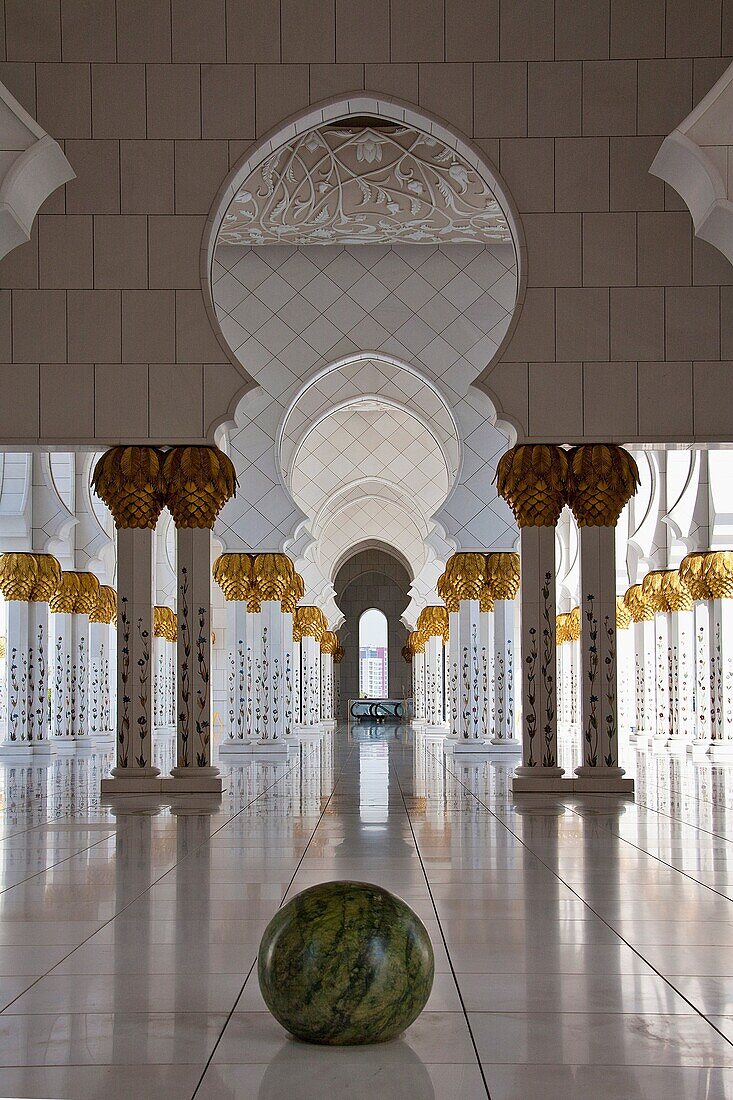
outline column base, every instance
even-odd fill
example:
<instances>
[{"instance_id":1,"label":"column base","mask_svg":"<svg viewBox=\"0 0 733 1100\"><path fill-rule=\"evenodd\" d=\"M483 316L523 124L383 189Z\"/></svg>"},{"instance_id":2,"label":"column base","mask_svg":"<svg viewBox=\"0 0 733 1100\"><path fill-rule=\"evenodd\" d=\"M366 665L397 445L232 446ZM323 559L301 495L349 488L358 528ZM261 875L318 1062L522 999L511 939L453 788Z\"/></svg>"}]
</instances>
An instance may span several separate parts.
<instances>
[{"instance_id":1,"label":"column base","mask_svg":"<svg viewBox=\"0 0 733 1100\"><path fill-rule=\"evenodd\" d=\"M573 779L564 779L564 769L557 767L531 767L520 765L516 770L511 780L511 788L512 794L534 793L572 793L573 787Z\"/></svg>"},{"instance_id":2,"label":"column base","mask_svg":"<svg viewBox=\"0 0 733 1100\"><path fill-rule=\"evenodd\" d=\"M190 767L174 766L170 772L170 776L175 779L184 779L193 776L202 779L207 778L218 777L220 773L218 767L211 766L188 766Z\"/></svg>"},{"instance_id":3,"label":"column base","mask_svg":"<svg viewBox=\"0 0 733 1100\"><path fill-rule=\"evenodd\" d=\"M296 725L293 729L293 738L300 742L305 741L317 741L321 740L323 736L323 732L319 724L314 726Z\"/></svg>"},{"instance_id":4,"label":"column base","mask_svg":"<svg viewBox=\"0 0 733 1100\"><path fill-rule=\"evenodd\" d=\"M486 754L490 751L490 747L487 742L474 739L459 738L456 742L451 740L449 743L453 746L452 750L454 755L473 754ZM446 751L451 751L449 750L446 745Z\"/></svg>"},{"instance_id":5,"label":"column base","mask_svg":"<svg viewBox=\"0 0 733 1100\"><path fill-rule=\"evenodd\" d=\"M63 738L60 737L56 738L52 738L50 743L53 745L52 751L60 755L72 755L76 753L78 743L76 738L70 737Z\"/></svg>"},{"instance_id":6,"label":"column base","mask_svg":"<svg viewBox=\"0 0 733 1100\"><path fill-rule=\"evenodd\" d=\"M172 770L171 776L160 779L160 791L166 797L181 794L221 794L223 790L223 781L216 768L177 768Z\"/></svg>"},{"instance_id":7,"label":"column base","mask_svg":"<svg viewBox=\"0 0 733 1100\"><path fill-rule=\"evenodd\" d=\"M121 796L142 795L150 795L167 797L182 794L222 794L223 784L220 776L205 776L159 777L142 776L117 777L101 780L101 793L104 798ZM186 771L199 771L203 769L182 769Z\"/></svg>"},{"instance_id":8,"label":"column base","mask_svg":"<svg viewBox=\"0 0 733 1100\"><path fill-rule=\"evenodd\" d=\"M250 746L250 753L255 756L273 758L286 759L289 752L289 742L280 738L276 740L264 740L253 742ZM293 739L290 743L298 744L297 740Z\"/></svg>"},{"instance_id":9,"label":"column base","mask_svg":"<svg viewBox=\"0 0 733 1100\"><path fill-rule=\"evenodd\" d=\"M712 741L700 743L693 743L692 750L693 759L700 758L728 761L733 759L733 741Z\"/></svg>"},{"instance_id":10,"label":"column base","mask_svg":"<svg viewBox=\"0 0 733 1100\"><path fill-rule=\"evenodd\" d=\"M616 793L633 794L635 784L631 778L624 778L624 769L619 767L599 767L581 766L575 769L574 793Z\"/></svg>"},{"instance_id":11,"label":"column base","mask_svg":"<svg viewBox=\"0 0 733 1100\"><path fill-rule=\"evenodd\" d=\"M102 749L110 748L114 746L116 739L114 732L111 731L90 736L90 741L95 749L99 748Z\"/></svg>"},{"instance_id":12,"label":"column base","mask_svg":"<svg viewBox=\"0 0 733 1100\"><path fill-rule=\"evenodd\" d=\"M237 756L251 754L254 742L242 739L230 739L228 738L220 743L218 747L219 756L227 755L231 754Z\"/></svg>"},{"instance_id":13,"label":"column base","mask_svg":"<svg viewBox=\"0 0 733 1100\"><path fill-rule=\"evenodd\" d=\"M489 750L492 754L513 753L521 752L521 744L517 740L502 738L494 738L489 741Z\"/></svg>"},{"instance_id":14,"label":"column base","mask_svg":"<svg viewBox=\"0 0 733 1100\"><path fill-rule=\"evenodd\" d=\"M0 743L0 757L8 757L17 759L28 758L32 757L34 753L34 743L25 741L14 741L8 740Z\"/></svg>"},{"instance_id":15,"label":"column base","mask_svg":"<svg viewBox=\"0 0 733 1100\"><path fill-rule=\"evenodd\" d=\"M445 740L447 732L447 727L443 725L422 725L420 728L415 730L416 734L423 737L428 741L432 742L437 741L442 743Z\"/></svg>"},{"instance_id":16,"label":"column base","mask_svg":"<svg viewBox=\"0 0 733 1100\"><path fill-rule=\"evenodd\" d=\"M669 751L682 754L686 753L691 742L687 737L673 737L668 739L666 744Z\"/></svg>"}]
</instances>

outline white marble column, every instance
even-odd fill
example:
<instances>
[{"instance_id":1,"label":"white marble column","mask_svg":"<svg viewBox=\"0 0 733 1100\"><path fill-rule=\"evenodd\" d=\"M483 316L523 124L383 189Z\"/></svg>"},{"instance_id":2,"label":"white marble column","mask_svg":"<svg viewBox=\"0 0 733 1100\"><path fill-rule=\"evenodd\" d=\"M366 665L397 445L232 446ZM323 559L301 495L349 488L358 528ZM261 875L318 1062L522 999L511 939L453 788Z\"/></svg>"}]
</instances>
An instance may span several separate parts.
<instances>
[{"instance_id":1,"label":"white marble column","mask_svg":"<svg viewBox=\"0 0 733 1100\"><path fill-rule=\"evenodd\" d=\"M671 663L672 653L672 616L666 588L669 570L653 570L646 575L642 583L642 593L649 601L654 613L654 636L653 663L655 682L655 716L652 743L656 748L666 747L672 731L672 703L673 683Z\"/></svg>"},{"instance_id":2,"label":"white marble column","mask_svg":"<svg viewBox=\"0 0 733 1100\"><path fill-rule=\"evenodd\" d=\"M153 720L155 732L167 737L175 734L176 726L176 706L177 702L175 677L176 671L176 661L175 657L178 638L177 621L176 613L168 606L154 606L154 707Z\"/></svg>"},{"instance_id":3,"label":"white marble column","mask_svg":"<svg viewBox=\"0 0 733 1100\"><path fill-rule=\"evenodd\" d=\"M633 634L631 630L631 614L622 597L617 596L616 603L617 652L618 708L618 721L619 735L627 741L632 741L632 728L635 723L634 715L635 681Z\"/></svg>"},{"instance_id":4,"label":"white marble column","mask_svg":"<svg viewBox=\"0 0 733 1100\"><path fill-rule=\"evenodd\" d=\"M100 598L100 586L96 577L88 572L69 571L62 573L57 591L50 601L52 641L54 653L54 667L52 689L54 751L72 751L90 745L90 632L89 615L94 613Z\"/></svg>"},{"instance_id":5,"label":"white marble column","mask_svg":"<svg viewBox=\"0 0 733 1100\"><path fill-rule=\"evenodd\" d=\"M424 731L427 738L439 738L442 742L448 732L448 726L445 720L445 654L449 639L449 614L445 606L431 605L422 610L417 621L417 632L423 643L423 653L416 655L414 659L421 659L424 682ZM419 666L417 676L421 675Z\"/></svg>"},{"instance_id":6,"label":"white marble column","mask_svg":"<svg viewBox=\"0 0 733 1100\"><path fill-rule=\"evenodd\" d=\"M89 618L90 671L89 694L89 733L93 746L100 747L111 746L114 742L114 727L112 718L111 685L114 669L113 657L116 638L112 622L116 615L116 593L110 586L102 585L100 589L100 600Z\"/></svg>"},{"instance_id":7,"label":"white marble column","mask_svg":"<svg viewBox=\"0 0 733 1100\"><path fill-rule=\"evenodd\" d=\"M321 718L321 641L329 626L320 608L310 605L301 605L296 608L293 617L293 637L298 640L300 648L300 694L301 698L300 721L295 720L295 733L301 738L311 739L322 735Z\"/></svg>"},{"instance_id":8,"label":"white marble column","mask_svg":"<svg viewBox=\"0 0 733 1100\"><path fill-rule=\"evenodd\" d=\"M623 779L624 771L618 764L618 709L615 568L615 527L594 525L579 527L580 553L581 631L580 641L582 682L581 711L583 762L574 772L582 782L577 788L591 790L618 791L633 791L633 781Z\"/></svg>"},{"instance_id":9,"label":"white marble column","mask_svg":"<svg viewBox=\"0 0 733 1100\"><path fill-rule=\"evenodd\" d=\"M324 729L334 730L337 724L335 708L334 687L334 657L339 645L338 637L333 631L325 631L321 639L321 712Z\"/></svg>"},{"instance_id":10,"label":"white marble column","mask_svg":"<svg viewBox=\"0 0 733 1100\"><path fill-rule=\"evenodd\" d=\"M654 613L649 600L643 593L641 583L629 587L624 596L624 603L631 614L634 664L633 697L632 742L642 748L649 745L654 735L656 724L656 690Z\"/></svg>"},{"instance_id":11,"label":"white marble column","mask_svg":"<svg viewBox=\"0 0 733 1100\"><path fill-rule=\"evenodd\" d=\"M411 654L413 703L413 714L412 725L417 729L422 729L426 724L425 661L425 640L418 630L409 632L407 646Z\"/></svg>"},{"instance_id":12,"label":"white marble column","mask_svg":"<svg viewBox=\"0 0 733 1100\"><path fill-rule=\"evenodd\" d=\"M733 551L703 551L690 554L681 563L680 576L694 600L695 638L695 719L696 737L692 747L693 756L727 759L733 755Z\"/></svg>"},{"instance_id":13,"label":"white marble column","mask_svg":"<svg viewBox=\"0 0 733 1100\"><path fill-rule=\"evenodd\" d=\"M696 674L695 659L695 613L692 598L683 595L677 608L672 612L672 673L673 695L672 728L668 747L677 751L685 751L692 746L695 735L694 695Z\"/></svg>"},{"instance_id":14,"label":"white marble column","mask_svg":"<svg viewBox=\"0 0 733 1100\"><path fill-rule=\"evenodd\" d=\"M522 765L517 768L512 786L514 792L562 789L564 769L558 765L557 735L556 660L555 530L554 526L526 526L520 529L522 650Z\"/></svg>"},{"instance_id":15,"label":"white marble column","mask_svg":"<svg viewBox=\"0 0 733 1100\"><path fill-rule=\"evenodd\" d=\"M344 648L339 644L334 655L334 716L338 721L344 717L342 711L341 677L340 673L342 660L344 655Z\"/></svg>"},{"instance_id":16,"label":"white marble column","mask_svg":"<svg viewBox=\"0 0 733 1100\"><path fill-rule=\"evenodd\" d=\"M6 736L0 747L0 753L10 755L50 752L48 692L51 657L49 639L49 601L57 588L61 575L60 565L52 555L40 554L7 554L0 556L0 587L7 601L7 631L3 691L6 720Z\"/></svg>"},{"instance_id":17,"label":"white marble column","mask_svg":"<svg viewBox=\"0 0 733 1100\"><path fill-rule=\"evenodd\" d=\"M493 603L493 612L490 622L490 634L493 653L491 663L491 673L489 685L492 735L490 743L494 751L520 751L521 747L516 737L515 696L514 688L515 672L515 625L516 599L520 586L520 556L513 552L497 552L486 555L487 592Z\"/></svg>"},{"instance_id":18,"label":"white marble column","mask_svg":"<svg viewBox=\"0 0 733 1100\"><path fill-rule=\"evenodd\" d=\"M163 453L154 447L119 446L106 451L96 464L92 479L95 491L111 510L117 530L117 583L116 762L111 778L102 780L102 795L154 792L160 791L159 769L153 764L152 726L152 703L153 681L152 656L155 548L155 528L164 504L162 471Z\"/></svg>"},{"instance_id":19,"label":"white marble column","mask_svg":"<svg viewBox=\"0 0 733 1100\"><path fill-rule=\"evenodd\" d=\"M633 781L625 778L618 758L618 657L616 615L616 573L615 556L616 526L624 506L635 493L639 478L635 460L624 448L612 445L581 445L568 452L567 499L579 528L580 590L580 639L582 762L576 769L575 789L580 792L633 792Z\"/></svg>"}]
</instances>

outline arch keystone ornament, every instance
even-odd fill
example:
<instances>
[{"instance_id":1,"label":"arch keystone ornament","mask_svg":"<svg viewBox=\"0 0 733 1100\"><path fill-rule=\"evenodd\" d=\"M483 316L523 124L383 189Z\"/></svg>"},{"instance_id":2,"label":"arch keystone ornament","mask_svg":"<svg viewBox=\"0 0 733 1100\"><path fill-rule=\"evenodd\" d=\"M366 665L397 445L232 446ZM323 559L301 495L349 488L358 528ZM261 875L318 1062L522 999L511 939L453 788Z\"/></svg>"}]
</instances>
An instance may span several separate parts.
<instances>
[{"instance_id":1,"label":"arch keystone ornament","mask_svg":"<svg viewBox=\"0 0 733 1100\"><path fill-rule=\"evenodd\" d=\"M177 658L177 762L164 786L175 792L221 793L222 788L219 771L211 762L211 532L217 517L226 502L236 494L237 482L235 469L229 457L215 446L174 446L165 455L162 474L163 496L176 526L178 635Z\"/></svg>"},{"instance_id":2,"label":"arch keystone ornament","mask_svg":"<svg viewBox=\"0 0 733 1100\"><path fill-rule=\"evenodd\" d=\"M8 553L0 555L0 590L7 601L7 629L3 695L7 705L7 737L0 747L1 755L22 756L50 752L48 701L49 676L51 661L48 604L55 592L61 579L61 566L54 556L42 553Z\"/></svg>"},{"instance_id":3,"label":"arch keystone ornament","mask_svg":"<svg viewBox=\"0 0 733 1100\"><path fill-rule=\"evenodd\" d=\"M117 529L117 674L116 765L112 770L112 778L102 780L102 795L152 793L160 791L159 769L152 762L152 708L154 696L152 653L153 641L153 580L155 557L155 528L165 503L163 477L164 452L157 447L120 445L105 452L96 463L92 477L92 487L110 509Z\"/></svg>"},{"instance_id":4,"label":"arch keystone ornament","mask_svg":"<svg viewBox=\"0 0 733 1100\"><path fill-rule=\"evenodd\" d=\"M557 762L557 692L555 528L566 499L568 478L568 459L566 451L554 444L518 445L503 455L497 467L497 490L513 511L520 530L521 579L522 731L522 762L511 781L514 793L569 790L569 784Z\"/></svg>"},{"instance_id":5,"label":"arch keystone ornament","mask_svg":"<svg viewBox=\"0 0 733 1100\"><path fill-rule=\"evenodd\" d=\"M624 448L614 445L578 445L568 452L566 499L579 528L581 615L580 655L581 688L581 723L583 734L583 764L575 769L577 790L628 793L633 792L633 781L624 778L624 771L618 765L618 647L616 613L615 528L622 510L639 486L639 474L635 460Z\"/></svg>"}]
</instances>

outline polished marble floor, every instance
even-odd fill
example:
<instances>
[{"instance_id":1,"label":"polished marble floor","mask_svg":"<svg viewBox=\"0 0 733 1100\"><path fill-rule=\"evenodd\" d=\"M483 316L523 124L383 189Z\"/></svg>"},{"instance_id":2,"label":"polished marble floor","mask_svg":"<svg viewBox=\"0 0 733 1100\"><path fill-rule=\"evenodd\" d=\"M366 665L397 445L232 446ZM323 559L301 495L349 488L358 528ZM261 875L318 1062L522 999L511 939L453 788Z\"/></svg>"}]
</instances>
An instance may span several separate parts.
<instances>
[{"instance_id":1,"label":"polished marble floor","mask_svg":"<svg viewBox=\"0 0 733 1100\"><path fill-rule=\"evenodd\" d=\"M684 757L627 753L625 765L637 778L636 801L597 797L512 799L507 790L514 759L455 765L415 748L408 729L362 726L339 732L322 746L305 746L287 765L253 761L226 771L227 790L221 803L181 801L150 810L132 799L103 806L96 792L111 760L95 757L0 767L0 1097L262 1100L475 1100L723 1100L733 1093L733 767L696 764ZM428 1008L401 1040L379 1047L326 1049L293 1042L263 1008L254 967L259 937L282 898L331 877L373 880L401 894L426 922L435 946L437 976ZM158 749L162 764L171 746Z\"/></svg>"}]
</instances>

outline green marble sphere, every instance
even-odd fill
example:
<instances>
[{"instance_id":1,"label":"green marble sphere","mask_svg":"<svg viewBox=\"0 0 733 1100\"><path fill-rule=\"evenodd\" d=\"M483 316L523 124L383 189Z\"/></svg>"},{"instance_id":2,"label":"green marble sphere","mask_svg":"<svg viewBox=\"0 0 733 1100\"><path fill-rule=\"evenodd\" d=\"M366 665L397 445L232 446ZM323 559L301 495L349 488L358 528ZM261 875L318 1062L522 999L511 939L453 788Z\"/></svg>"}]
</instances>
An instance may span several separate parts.
<instances>
[{"instance_id":1,"label":"green marble sphere","mask_svg":"<svg viewBox=\"0 0 733 1100\"><path fill-rule=\"evenodd\" d=\"M279 910L266 929L259 949L258 980L266 1005L280 1024L298 1039L313 1043L337 1045L378 1043L396 1038L415 1020L425 1006L433 984L434 958L428 933L418 916L400 899L377 885L337 880L315 886L301 892Z\"/></svg>"}]
</instances>

